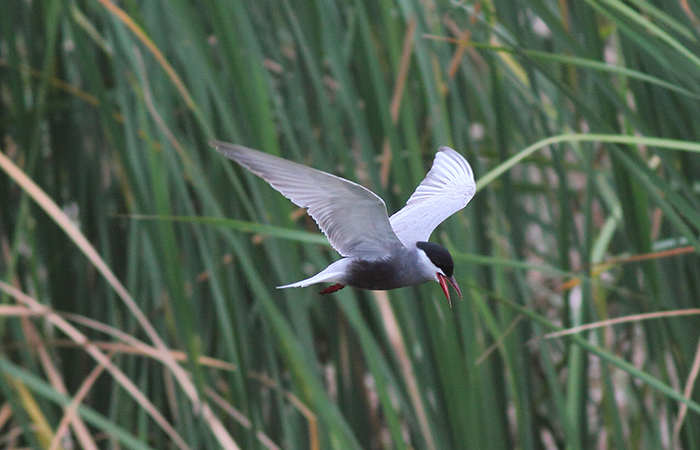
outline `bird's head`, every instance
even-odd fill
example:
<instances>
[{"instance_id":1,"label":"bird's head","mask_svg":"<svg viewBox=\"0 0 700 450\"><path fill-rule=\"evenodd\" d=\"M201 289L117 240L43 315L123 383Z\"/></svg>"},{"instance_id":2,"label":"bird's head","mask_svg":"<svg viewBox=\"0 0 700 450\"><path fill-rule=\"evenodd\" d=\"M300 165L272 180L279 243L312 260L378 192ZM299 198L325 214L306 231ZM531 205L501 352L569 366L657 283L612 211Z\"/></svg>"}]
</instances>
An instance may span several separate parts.
<instances>
[{"instance_id":1,"label":"bird's head","mask_svg":"<svg viewBox=\"0 0 700 450\"><path fill-rule=\"evenodd\" d=\"M427 256L427 261L423 258L423 264L428 271L430 271L432 278L440 284L447 299L451 307L451 302L447 282L449 282L462 299L462 295L460 289L453 275L454 267L453 259L447 249L441 245L429 242L417 242L416 245L421 252Z\"/></svg>"}]
</instances>

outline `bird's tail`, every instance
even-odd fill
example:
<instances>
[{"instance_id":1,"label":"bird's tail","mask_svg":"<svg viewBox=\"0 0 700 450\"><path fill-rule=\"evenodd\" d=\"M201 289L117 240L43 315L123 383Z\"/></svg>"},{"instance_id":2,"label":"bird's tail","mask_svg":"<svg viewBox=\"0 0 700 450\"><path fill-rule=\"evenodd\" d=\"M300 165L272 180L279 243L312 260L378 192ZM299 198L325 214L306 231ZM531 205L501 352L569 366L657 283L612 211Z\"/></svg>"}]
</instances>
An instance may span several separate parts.
<instances>
[{"instance_id":1,"label":"bird's tail","mask_svg":"<svg viewBox=\"0 0 700 450\"><path fill-rule=\"evenodd\" d=\"M277 287L277 289L281 289L303 287L310 286L308 285L324 282L342 283L346 275L346 265L349 261L346 259L342 259L332 264L322 271L311 277L294 283Z\"/></svg>"}]
</instances>

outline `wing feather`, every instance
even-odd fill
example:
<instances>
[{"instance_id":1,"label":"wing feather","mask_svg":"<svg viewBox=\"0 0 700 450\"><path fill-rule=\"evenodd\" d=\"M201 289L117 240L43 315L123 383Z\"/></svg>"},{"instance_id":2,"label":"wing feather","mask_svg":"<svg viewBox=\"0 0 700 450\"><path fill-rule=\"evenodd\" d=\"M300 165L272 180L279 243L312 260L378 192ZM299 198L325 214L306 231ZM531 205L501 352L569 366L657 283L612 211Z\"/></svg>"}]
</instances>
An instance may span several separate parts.
<instances>
[{"instance_id":1,"label":"wing feather","mask_svg":"<svg viewBox=\"0 0 700 450\"><path fill-rule=\"evenodd\" d=\"M410 248L418 241L427 241L434 230L439 224L459 210L463 209L475 194L476 188L473 172L466 159L453 149L446 147L441 147L437 153L431 169L407 202L406 206L390 217L390 221L392 228L405 247Z\"/></svg>"},{"instance_id":2,"label":"wing feather","mask_svg":"<svg viewBox=\"0 0 700 450\"><path fill-rule=\"evenodd\" d=\"M275 189L299 207L307 208L307 212L316 222L335 250L345 257L358 257L371 260L385 258L402 245L390 225L384 201L374 193L358 184L333 175L262 152L241 146L220 142L211 142L218 152L235 161L266 181Z\"/></svg>"}]
</instances>

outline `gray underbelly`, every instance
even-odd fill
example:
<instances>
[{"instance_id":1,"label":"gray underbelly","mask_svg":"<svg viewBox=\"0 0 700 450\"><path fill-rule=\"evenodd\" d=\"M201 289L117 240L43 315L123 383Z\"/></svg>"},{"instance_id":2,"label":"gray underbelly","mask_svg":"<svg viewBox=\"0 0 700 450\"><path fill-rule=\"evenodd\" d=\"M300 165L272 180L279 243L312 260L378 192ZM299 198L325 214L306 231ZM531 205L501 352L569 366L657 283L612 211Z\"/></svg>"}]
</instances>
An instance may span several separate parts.
<instances>
[{"instance_id":1,"label":"gray underbelly","mask_svg":"<svg viewBox=\"0 0 700 450\"><path fill-rule=\"evenodd\" d=\"M423 283L431 280L420 275L416 269L410 264L401 263L401 258L388 259L390 260L370 261L360 260L353 262L348 279L346 281L346 285L369 290L388 290Z\"/></svg>"}]
</instances>

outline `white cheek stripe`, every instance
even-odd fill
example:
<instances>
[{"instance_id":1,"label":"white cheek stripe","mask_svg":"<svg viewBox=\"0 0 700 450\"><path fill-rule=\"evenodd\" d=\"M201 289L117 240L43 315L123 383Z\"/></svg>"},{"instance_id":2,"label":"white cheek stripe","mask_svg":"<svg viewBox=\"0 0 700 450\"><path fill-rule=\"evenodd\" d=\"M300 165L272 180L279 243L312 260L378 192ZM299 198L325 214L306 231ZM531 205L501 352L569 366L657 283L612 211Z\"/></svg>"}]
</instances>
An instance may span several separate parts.
<instances>
[{"instance_id":1,"label":"white cheek stripe","mask_svg":"<svg viewBox=\"0 0 700 450\"><path fill-rule=\"evenodd\" d=\"M443 271L434 264L432 262L425 252L422 249L418 249L417 254L418 265L422 273L427 277L436 281L438 281L437 272L444 275Z\"/></svg>"}]
</instances>

